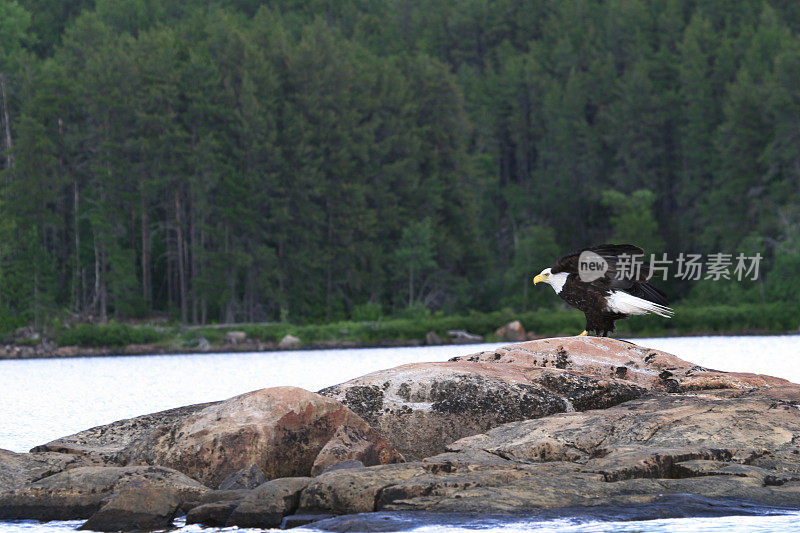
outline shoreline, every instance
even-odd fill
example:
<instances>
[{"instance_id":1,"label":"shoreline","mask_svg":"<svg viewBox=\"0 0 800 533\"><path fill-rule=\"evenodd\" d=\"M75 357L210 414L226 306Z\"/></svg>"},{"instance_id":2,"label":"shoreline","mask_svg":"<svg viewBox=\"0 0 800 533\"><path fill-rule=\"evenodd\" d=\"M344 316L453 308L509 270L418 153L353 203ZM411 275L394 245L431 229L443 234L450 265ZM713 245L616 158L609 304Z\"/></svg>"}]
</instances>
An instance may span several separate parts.
<instances>
[{"instance_id":1,"label":"shoreline","mask_svg":"<svg viewBox=\"0 0 800 533\"><path fill-rule=\"evenodd\" d=\"M514 340L492 339L471 340L463 339L453 339L446 342L429 343L424 339L398 340L388 339L383 341L375 342L340 341L336 340L311 342L295 347L280 347L278 343L249 340L235 344L223 344L202 349L188 347L160 346L156 344L133 344L121 347L67 346L54 346L46 341L37 345L13 344L0 344L0 360L53 359L66 359L80 357L147 356L166 355L194 355L232 353L300 351L383 348L423 347L489 344L523 342ZM651 338L707 337L724 336L783 336L800 335L800 331L776 331L752 330L708 331L651 335L620 335L612 337L621 340ZM524 340L539 340L563 335L533 335Z\"/></svg>"},{"instance_id":2,"label":"shoreline","mask_svg":"<svg viewBox=\"0 0 800 533\"><path fill-rule=\"evenodd\" d=\"M797 402L800 387L784 379L762 374L715 371L656 349L596 337L563 337L512 345L451 358L444 362L417 362L378 370L314 391L290 385L262 388L220 400L152 412L85 429L35 446L28 453L0 452L0 463L9 475L0 480L0 520L86 520L83 529L137 529L141 516L153 521L157 529L194 523L215 527L269 528L310 524L321 530L373 530L388 524L395 530L409 530L420 525L459 526L479 515L484 525L577 517L593 521L626 521L673 518L787 515L796 520L800 474L796 462ZM171 522L176 515L186 513L186 521ZM153 512L153 501L166 511Z\"/></svg>"}]
</instances>

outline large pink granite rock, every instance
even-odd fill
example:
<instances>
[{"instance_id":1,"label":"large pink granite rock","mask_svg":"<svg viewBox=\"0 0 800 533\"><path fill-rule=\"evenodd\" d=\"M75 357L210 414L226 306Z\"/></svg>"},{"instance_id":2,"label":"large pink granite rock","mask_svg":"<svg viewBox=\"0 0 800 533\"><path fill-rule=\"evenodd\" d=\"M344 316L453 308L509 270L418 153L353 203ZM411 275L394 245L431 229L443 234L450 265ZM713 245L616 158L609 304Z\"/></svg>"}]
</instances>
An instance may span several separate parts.
<instances>
[{"instance_id":1,"label":"large pink granite rock","mask_svg":"<svg viewBox=\"0 0 800 533\"><path fill-rule=\"evenodd\" d=\"M581 337L570 337L542 339L515 344L482 353L454 358L450 361L484 362L526 368L536 367L559 368L602 379L623 379L649 389L671 392L724 388L745 389L779 387L791 384L787 380L770 376L746 373L723 372L705 368L681 359L669 353L610 338L585 336Z\"/></svg>"},{"instance_id":2,"label":"large pink granite rock","mask_svg":"<svg viewBox=\"0 0 800 533\"><path fill-rule=\"evenodd\" d=\"M675 392L711 389L734 389L779 388L789 385L789 381L768 376L714 371L686 362L673 355L615 339L591 337L568 337L536 340L512 345L481 353L458 357L447 362L410 364L372 373L320 391L324 395L339 400L367 421L391 442L409 460L422 458L443 452L448 444L461 438L485 431L508 422L538 418L556 413L607 408L638 397L649 391Z\"/></svg>"},{"instance_id":3,"label":"large pink granite rock","mask_svg":"<svg viewBox=\"0 0 800 533\"><path fill-rule=\"evenodd\" d=\"M122 454L128 464L157 464L176 469L214 488L229 475L253 464L261 468L268 479L308 475L314 466L318 455L333 438L341 434L342 428L351 428L359 433L360 445L353 454L341 453L335 458L342 460L358 459L370 464L398 463L404 459L389 443L363 420L338 401L295 387L276 387L247 393L207 407L190 415L171 426L162 427L130 445ZM331 464L323 461L318 467L323 469Z\"/></svg>"}]
</instances>

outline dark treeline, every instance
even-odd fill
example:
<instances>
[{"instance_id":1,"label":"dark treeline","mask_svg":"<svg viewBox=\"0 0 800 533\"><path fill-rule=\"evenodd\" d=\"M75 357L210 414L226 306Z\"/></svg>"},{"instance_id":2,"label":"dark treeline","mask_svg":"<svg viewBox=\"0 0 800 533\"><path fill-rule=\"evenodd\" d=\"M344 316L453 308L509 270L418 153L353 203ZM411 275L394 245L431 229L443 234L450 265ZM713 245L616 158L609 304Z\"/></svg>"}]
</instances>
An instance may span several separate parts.
<instances>
[{"instance_id":1,"label":"dark treeline","mask_svg":"<svg viewBox=\"0 0 800 533\"><path fill-rule=\"evenodd\" d=\"M185 0L0 0L0 167L0 326L41 325L64 312L95 321L166 313L185 322L368 319L387 313L535 308L556 299L530 286L530 277L562 253L603 241L631 241L653 252L762 252L764 277L758 283L665 283L672 295L727 303L800 299L800 77L800 4L791 0L703 1L325 0Z\"/></svg>"}]
</instances>

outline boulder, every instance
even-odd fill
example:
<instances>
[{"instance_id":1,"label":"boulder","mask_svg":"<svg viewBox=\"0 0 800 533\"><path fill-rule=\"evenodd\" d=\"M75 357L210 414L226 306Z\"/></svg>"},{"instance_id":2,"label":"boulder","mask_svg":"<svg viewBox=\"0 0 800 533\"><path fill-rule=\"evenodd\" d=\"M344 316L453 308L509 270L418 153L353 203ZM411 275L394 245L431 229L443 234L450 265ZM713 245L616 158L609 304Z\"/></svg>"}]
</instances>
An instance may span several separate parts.
<instances>
[{"instance_id":1,"label":"boulder","mask_svg":"<svg viewBox=\"0 0 800 533\"><path fill-rule=\"evenodd\" d=\"M282 338L278 344L278 348L284 350L288 350L295 349L299 348L302 344L301 340L297 337L291 334L287 334Z\"/></svg>"},{"instance_id":2,"label":"boulder","mask_svg":"<svg viewBox=\"0 0 800 533\"><path fill-rule=\"evenodd\" d=\"M332 514L345 514L376 511L376 503L382 491L389 487L415 477L424 476L427 472L424 464L415 462L404 464L386 465L370 468L337 470L315 477L301 493L298 510L302 513L325 512Z\"/></svg>"},{"instance_id":3,"label":"boulder","mask_svg":"<svg viewBox=\"0 0 800 533\"><path fill-rule=\"evenodd\" d=\"M399 462L395 450L371 428L367 429L344 425L339 427L333 436L323 447L317 455L311 469L311 476L316 475L327 469L343 463L358 463L362 465L373 465ZM376 447L376 440L381 444Z\"/></svg>"},{"instance_id":4,"label":"boulder","mask_svg":"<svg viewBox=\"0 0 800 533\"><path fill-rule=\"evenodd\" d=\"M53 466L55 458L37 470L32 457L57 456L63 464L169 465L216 487L230 476L230 488L256 486L270 478L309 474L316 463L320 470L336 462L351 459L362 460L366 465L401 461L403 457L371 427L340 403L301 389L284 387L252 392L226 401L189 406L124 420L71 435L34 448L35 453L25 460L12 453L0 454L0 462L19 465L5 473L0 469L0 485L9 488L63 470L65 466ZM341 439L354 446L352 453L344 451ZM351 430L336 434L342 426ZM317 462L317 454L324 452Z\"/></svg>"},{"instance_id":5,"label":"boulder","mask_svg":"<svg viewBox=\"0 0 800 533\"><path fill-rule=\"evenodd\" d=\"M253 491L250 489L235 489L233 490L209 490L196 498L186 499L181 503L181 509L186 513L197 507L213 503L230 502L240 502Z\"/></svg>"},{"instance_id":6,"label":"boulder","mask_svg":"<svg viewBox=\"0 0 800 533\"><path fill-rule=\"evenodd\" d=\"M321 390L320 394L339 400L373 426L408 459L418 459L443 452L447 444L466 436L472 435L511 421L537 418L559 412L607 407L640 396L646 389L630 381L606 376L602 378L553 367L493 364L485 362L459 361L435 363L415 363L372 373L338 385Z\"/></svg>"},{"instance_id":7,"label":"boulder","mask_svg":"<svg viewBox=\"0 0 800 533\"><path fill-rule=\"evenodd\" d=\"M182 500L198 499L208 488L179 472L167 468L155 466L135 466L131 467L81 467L70 469L0 494L0 519L70 520L91 517L112 496L130 486L150 486L161 489L171 489Z\"/></svg>"},{"instance_id":8,"label":"boulder","mask_svg":"<svg viewBox=\"0 0 800 533\"><path fill-rule=\"evenodd\" d=\"M172 488L145 486L130 486L122 490L117 494L78 529L82 530L103 531L145 531L169 528L180 503L180 498L176 490Z\"/></svg>"},{"instance_id":9,"label":"boulder","mask_svg":"<svg viewBox=\"0 0 800 533\"><path fill-rule=\"evenodd\" d=\"M247 338L247 334L243 331L237 331L228 331L224 336L224 343L235 345L243 343Z\"/></svg>"},{"instance_id":10,"label":"boulder","mask_svg":"<svg viewBox=\"0 0 800 533\"><path fill-rule=\"evenodd\" d=\"M440 345L444 342L435 332L431 331L426 334L425 339L425 345Z\"/></svg>"},{"instance_id":11,"label":"boulder","mask_svg":"<svg viewBox=\"0 0 800 533\"><path fill-rule=\"evenodd\" d=\"M495 333L502 341L517 342L526 340L526 332L520 321L514 320L497 329Z\"/></svg>"},{"instance_id":12,"label":"boulder","mask_svg":"<svg viewBox=\"0 0 800 533\"><path fill-rule=\"evenodd\" d=\"M206 338L201 336L201 337L197 338L196 341L195 347L197 350L205 352L211 349L211 343Z\"/></svg>"},{"instance_id":13,"label":"boulder","mask_svg":"<svg viewBox=\"0 0 800 533\"><path fill-rule=\"evenodd\" d=\"M320 452L342 427L356 430L363 440L357 459L386 463L402 461L402 456L384 439L362 419L339 402L295 387L277 387L247 393L207 407L177 421L173 425L161 428L134 442L120 454L128 464L158 464L179 470L212 487L218 487L229 475L255 464L269 479L306 475L310 473Z\"/></svg>"},{"instance_id":14,"label":"boulder","mask_svg":"<svg viewBox=\"0 0 800 533\"><path fill-rule=\"evenodd\" d=\"M55 474L64 470L81 466L96 466L104 463L100 460L89 456L51 452L31 453L17 453L0 449L0 493L38 480Z\"/></svg>"},{"instance_id":15,"label":"boulder","mask_svg":"<svg viewBox=\"0 0 800 533\"><path fill-rule=\"evenodd\" d=\"M230 475L220 483L219 488L221 490L252 489L257 487L267 481L266 476L256 463L251 465Z\"/></svg>"},{"instance_id":16,"label":"boulder","mask_svg":"<svg viewBox=\"0 0 800 533\"><path fill-rule=\"evenodd\" d=\"M155 431L167 428L214 403L205 403L177 408L118 421L105 425L96 427L34 447L31 451L36 453L53 452L92 457L101 462L120 465L125 465L126 459L119 454L134 442L145 438Z\"/></svg>"},{"instance_id":17,"label":"boulder","mask_svg":"<svg viewBox=\"0 0 800 533\"><path fill-rule=\"evenodd\" d=\"M311 478L305 477L295 477L271 480L256 489L239 504L228 519L227 525L252 528L275 528L280 526L284 516L291 515L297 509L300 493L308 484Z\"/></svg>"},{"instance_id":18,"label":"boulder","mask_svg":"<svg viewBox=\"0 0 800 533\"><path fill-rule=\"evenodd\" d=\"M186 514L186 525L199 524L211 527L225 527L232 513L241 502L236 500L231 501L222 501L204 504L193 508Z\"/></svg>"}]
</instances>

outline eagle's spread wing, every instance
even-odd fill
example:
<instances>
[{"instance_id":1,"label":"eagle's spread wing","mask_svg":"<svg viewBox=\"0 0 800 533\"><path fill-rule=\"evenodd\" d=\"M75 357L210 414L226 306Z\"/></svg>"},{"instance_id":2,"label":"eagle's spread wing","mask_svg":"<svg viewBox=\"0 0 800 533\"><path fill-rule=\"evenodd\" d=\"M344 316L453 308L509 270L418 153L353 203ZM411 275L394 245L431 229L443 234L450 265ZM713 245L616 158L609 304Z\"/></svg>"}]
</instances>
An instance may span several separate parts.
<instances>
[{"instance_id":1,"label":"eagle's spread wing","mask_svg":"<svg viewBox=\"0 0 800 533\"><path fill-rule=\"evenodd\" d=\"M581 253L585 251L591 251L603 258L608 263L608 269L603 276L589 283L591 287L605 292L614 291L621 291L663 306L669 305L664 293L648 282L649 270L649 262L644 259L644 250L638 247L628 244L605 244L590 248L587 248L560 258L551 269L553 273L564 272L579 275L579 258ZM629 267L634 256L639 256L637 260L641 262L641 269L637 272Z\"/></svg>"}]
</instances>

